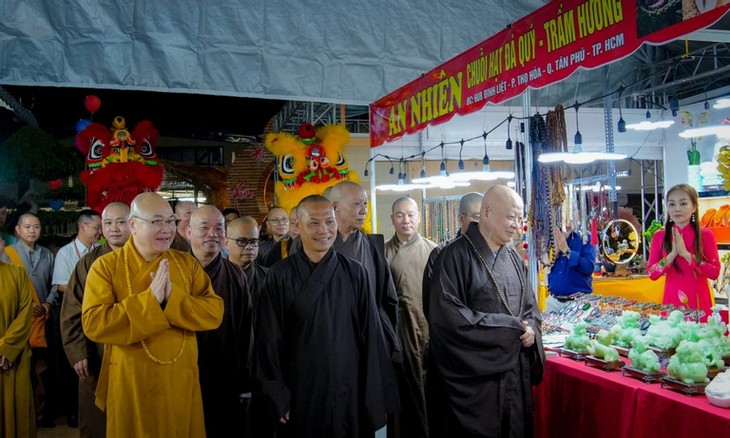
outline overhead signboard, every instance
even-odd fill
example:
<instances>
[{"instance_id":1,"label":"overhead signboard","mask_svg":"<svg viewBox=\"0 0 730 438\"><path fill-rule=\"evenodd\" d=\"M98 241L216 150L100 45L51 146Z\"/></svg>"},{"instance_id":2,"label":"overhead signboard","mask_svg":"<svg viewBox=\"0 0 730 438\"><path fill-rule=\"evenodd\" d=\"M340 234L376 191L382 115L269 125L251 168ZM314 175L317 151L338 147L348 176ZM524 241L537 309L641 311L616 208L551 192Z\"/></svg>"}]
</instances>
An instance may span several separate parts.
<instances>
[{"instance_id":1,"label":"overhead signboard","mask_svg":"<svg viewBox=\"0 0 730 438\"><path fill-rule=\"evenodd\" d=\"M480 109L487 103L496 104L520 95L529 88L540 88L564 80L580 67L589 69L598 67L629 56L645 43L659 45L708 26L720 19L730 7L730 3L719 5L720 1L690 0L567 0L552 1L493 36L428 72L419 78L392 92L370 105L370 140L372 148L405 135L419 131L427 126L444 122L459 114L463 115Z\"/></svg>"}]
</instances>

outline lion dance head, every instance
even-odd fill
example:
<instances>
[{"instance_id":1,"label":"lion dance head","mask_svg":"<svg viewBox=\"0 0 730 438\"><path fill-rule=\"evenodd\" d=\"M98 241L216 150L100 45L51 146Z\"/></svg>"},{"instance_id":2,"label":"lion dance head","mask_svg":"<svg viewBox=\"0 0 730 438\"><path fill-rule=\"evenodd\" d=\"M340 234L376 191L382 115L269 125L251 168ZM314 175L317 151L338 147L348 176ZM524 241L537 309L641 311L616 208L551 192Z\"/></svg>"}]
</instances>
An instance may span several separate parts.
<instances>
[{"instance_id":1,"label":"lion dance head","mask_svg":"<svg viewBox=\"0 0 730 438\"><path fill-rule=\"evenodd\" d=\"M129 205L137 194L147 191L156 191L162 183L164 170L162 165L158 162L155 147L159 138L159 133L150 121L144 120L139 122L131 132L126 128L125 118L119 116L114 119L111 129L99 123L91 123L76 135L76 146L85 155L87 168L80 174L81 181L87 187L86 204L93 209L101 212L110 202L122 202Z\"/></svg>"},{"instance_id":2,"label":"lion dance head","mask_svg":"<svg viewBox=\"0 0 730 438\"><path fill-rule=\"evenodd\" d=\"M306 196L317 194L321 195L326 189L346 180L360 183L358 175L349 168L344 149L350 142L350 134L343 125L327 125L316 128L310 123L305 123L300 126L296 136L285 132L267 134L264 145L277 159L275 191L278 206L290 211Z\"/></svg>"}]
</instances>

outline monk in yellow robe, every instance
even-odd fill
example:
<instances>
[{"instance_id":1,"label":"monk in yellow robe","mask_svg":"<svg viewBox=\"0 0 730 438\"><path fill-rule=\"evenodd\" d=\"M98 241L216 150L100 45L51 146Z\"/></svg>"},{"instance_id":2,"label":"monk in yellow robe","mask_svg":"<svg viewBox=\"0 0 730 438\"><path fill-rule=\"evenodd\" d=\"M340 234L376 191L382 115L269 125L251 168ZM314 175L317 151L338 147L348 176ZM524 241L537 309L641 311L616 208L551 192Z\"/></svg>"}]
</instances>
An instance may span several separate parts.
<instances>
[{"instance_id":1,"label":"monk in yellow robe","mask_svg":"<svg viewBox=\"0 0 730 438\"><path fill-rule=\"evenodd\" d=\"M31 380L31 351L28 341L30 335L33 306L30 288L30 279L22 267L0 261L0 286L2 293L0 300L0 392L2 399L0 414L0 437L36 437L35 410ZM4 251L4 240L0 237L0 256Z\"/></svg>"},{"instance_id":2,"label":"monk in yellow robe","mask_svg":"<svg viewBox=\"0 0 730 438\"><path fill-rule=\"evenodd\" d=\"M96 405L107 412L107 437L204 437L205 433L198 369L198 351L195 332L214 329L220 325L223 317L223 300L216 295L204 270L192 255L169 249L175 235L176 219L168 202L156 193L139 194L132 202L129 223L131 238L120 250L102 256L92 265L87 278L82 310L82 324L84 332L93 341L106 344L96 394Z\"/></svg>"}]
</instances>

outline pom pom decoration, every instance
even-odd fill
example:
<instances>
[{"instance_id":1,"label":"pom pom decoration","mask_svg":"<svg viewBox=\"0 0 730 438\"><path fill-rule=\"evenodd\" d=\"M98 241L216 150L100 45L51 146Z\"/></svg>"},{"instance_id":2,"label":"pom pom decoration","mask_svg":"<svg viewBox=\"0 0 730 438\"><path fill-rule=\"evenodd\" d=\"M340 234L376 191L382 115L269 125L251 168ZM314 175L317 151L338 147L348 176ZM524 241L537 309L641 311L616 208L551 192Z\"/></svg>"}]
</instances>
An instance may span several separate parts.
<instances>
[{"instance_id":1,"label":"pom pom decoration","mask_svg":"<svg viewBox=\"0 0 730 438\"><path fill-rule=\"evenodd\" d=\"M61 188L62 186L62 181L61 179L58 179L54 180L48 181L48 185L50 190L55 191Z\"/></svg>"},{"instance_id":2,"label":"pom pom decoration","mask_svg":"<svg viewBox=\"0 0 730 438\"><path fill-rule=\"evenodd\" d=\"M49 201L49 205L52 209L54 211L58 211L62 209L65 204L65 201L61 199L62 200L53 200Z\"/></svg>"},{"instance_id":3,"label":"pom pom decoration","mask_svg":"<svg viewBox=\"0 0 730 438\"><path fill-rule=\"evenodd\" d=\"M92 123L91 120L87 119L80 119L76 124L76 132L77 134L84 130L89 125Z\"/></svg>"},{"instance_id":4,"label":"pom pom decoration","mask_svg":"<svg viewBox=\"0 0 730 438\"><path fill-rule=\"evenodd\" d=\"M101 103L100 99L98 96L94 95L87 95L85 101L85 108L92 114L98 111L100 107Z\"/></svg>"}]
</instances>

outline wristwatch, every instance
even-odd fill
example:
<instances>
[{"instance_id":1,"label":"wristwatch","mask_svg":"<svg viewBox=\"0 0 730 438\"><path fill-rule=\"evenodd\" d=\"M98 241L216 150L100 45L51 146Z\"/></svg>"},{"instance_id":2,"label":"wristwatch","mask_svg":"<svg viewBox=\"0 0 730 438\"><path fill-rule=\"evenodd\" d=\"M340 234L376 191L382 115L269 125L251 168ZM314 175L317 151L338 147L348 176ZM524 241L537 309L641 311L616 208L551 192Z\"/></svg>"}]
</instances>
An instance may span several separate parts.
<instances>
[{"instance_id":1,"label":"wristwatch","mask_svg":"<svg viewBox=\"0 0 730 438\"><path fill-rule=\"evenodd\" d=\"M570 258L571 251L569 247L565 252L562 253L564 254L566 258Z\"/></svg>"}]
</instances>

